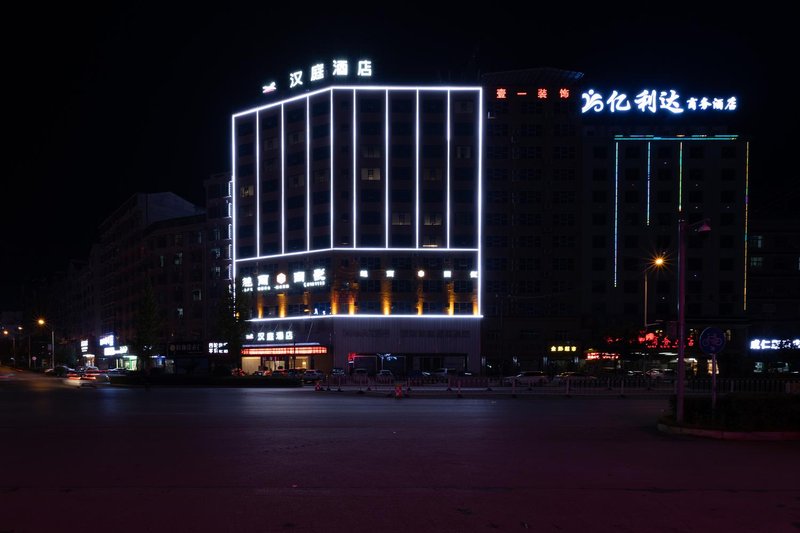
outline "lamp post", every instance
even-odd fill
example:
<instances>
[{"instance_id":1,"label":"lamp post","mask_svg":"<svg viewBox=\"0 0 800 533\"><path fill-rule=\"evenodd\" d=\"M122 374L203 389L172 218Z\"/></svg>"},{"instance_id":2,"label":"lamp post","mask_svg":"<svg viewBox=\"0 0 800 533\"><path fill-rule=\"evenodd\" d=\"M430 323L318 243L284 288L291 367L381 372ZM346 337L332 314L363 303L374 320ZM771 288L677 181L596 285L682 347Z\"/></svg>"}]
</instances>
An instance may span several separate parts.
<instances>
[{"instance_id":1,"label":"lamp post","mask_svg":"<svg viewBox=\"0 0 800 533\"><path fill-rule=\"evenodd\" d=\"M3 329L3 335L11 338L12 342L12 350L11 354L12 354L13 365L15 368L17 363L16 350L16 332L9 331L8 329ZM22 330L21 326L17 326L17 330Z\"/></svg>"},{"instance_id":2,"label":"lamp post","mask_svg":"<svg viewBox=\"0 0 800 533\"><path fill-rule=\"evenodd\" d=\"M50 329L51 333L51 369L55 367L54 361L55 359L55 349L54 334L54 330L52 326L46 323L45 319L39 318L37 321L38 325L46 327Z\"/></svg>"},{"instance_id":3,"label":"lamp post","mask_svg":"<svg viewBox=\"0 0 800 533\"><path fill-rule=\"evenodd\" d=\"M651 259L644 271L644 313L643 311L644 325L645 330L650 325L648 322L648 273L652 270L657 270L663 267L666 263L665 255L659 255Z\"/></svg>"},{"instance_id":4,"label":"lamp post","mask_svg":"<svg viewBox=\"0 0 800 533\"><path fill-rule=\"evenodd\" d=\"M694 229L699 233L711 231L707 218L689 225L682 214L679 219L679 248L678 267L679 271L678 296L678 348L676 390L676 423L682 423L684 419L685 368L685 345L686 341L685 310L686 264L686 237L689 230Z\"/></svg>"}]
</instances>

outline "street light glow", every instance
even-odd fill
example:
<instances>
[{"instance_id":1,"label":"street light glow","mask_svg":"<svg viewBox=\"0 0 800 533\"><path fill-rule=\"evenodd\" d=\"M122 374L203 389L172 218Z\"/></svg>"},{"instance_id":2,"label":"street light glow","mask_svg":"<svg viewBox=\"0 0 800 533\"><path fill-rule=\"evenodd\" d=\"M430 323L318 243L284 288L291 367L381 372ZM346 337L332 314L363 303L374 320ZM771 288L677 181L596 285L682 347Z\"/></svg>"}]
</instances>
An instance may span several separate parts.
<instances>
[{"instance_id":1,"label":"street light glow","mask_svg":"<svg viewBox=\"0 0 800 533\"><path fill-rule=\"evenodd\" d=\"M52 325L47 324L44 318L39 318L36 323L40 326L48 327L51 331L51 368L55 368L55 353L54 330Z\"/></svg>"}]
</instances>

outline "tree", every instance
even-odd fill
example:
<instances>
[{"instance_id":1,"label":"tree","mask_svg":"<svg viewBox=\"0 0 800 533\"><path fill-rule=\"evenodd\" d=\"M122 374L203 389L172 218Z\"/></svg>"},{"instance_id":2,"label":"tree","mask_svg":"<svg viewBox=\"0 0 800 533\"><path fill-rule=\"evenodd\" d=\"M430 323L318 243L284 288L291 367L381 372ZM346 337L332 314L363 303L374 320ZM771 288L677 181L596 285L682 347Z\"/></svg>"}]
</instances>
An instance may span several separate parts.
<instances>
[{"instance_id":1,"label":"tree","mask_svg":"<svg viewBox=\"0 0 800 533\"><path fill-rule=\"evenodd\" d=\"M149 279L146 279L141 300L139 302L139 307L136 322L136 336L133 343L137 356L137 368L149 373L151 365L154 346L158 337L158 331L160 320L158 305Z\"/></svg>"},{"instance_id":2,"label":"tree","mask_svg":"<svg viewBox=\"0 0 800 533\"><path fill-rule=\"evenodd\" d=\"M250 305L251 299L249 293L241 293L234 296L233 290L229 288L225 293L224 297L221 301L219 312L219 325L223 338L227 343L228 356L233 360L237 367L241 369L241 352L243 343L244 335L248 327L246 320L250 317Z\"/></svg>"}]
</instances>

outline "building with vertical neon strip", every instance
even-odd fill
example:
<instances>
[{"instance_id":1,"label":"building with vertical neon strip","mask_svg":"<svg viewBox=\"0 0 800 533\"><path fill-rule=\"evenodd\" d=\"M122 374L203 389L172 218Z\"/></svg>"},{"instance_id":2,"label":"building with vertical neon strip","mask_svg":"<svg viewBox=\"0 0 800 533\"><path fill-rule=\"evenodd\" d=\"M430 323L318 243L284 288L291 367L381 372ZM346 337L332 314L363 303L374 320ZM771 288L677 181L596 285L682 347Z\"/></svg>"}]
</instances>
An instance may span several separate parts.
<instances>
[{"instance_id":1,"label":"building with vertical neon strip","mask_svg":"<svg viewBox=\"0 0 800 533\"><path fill-rule=\"evenodd\" d=\"M246 298L250 312L243 356L244 370L291 368L366 368L370 373L386 368L400 374L443 367L479 371L480 362L483 97L481 87L401 86L331 86L232 115L234 277L237 297Z\"/></svg>"}]
</instances>

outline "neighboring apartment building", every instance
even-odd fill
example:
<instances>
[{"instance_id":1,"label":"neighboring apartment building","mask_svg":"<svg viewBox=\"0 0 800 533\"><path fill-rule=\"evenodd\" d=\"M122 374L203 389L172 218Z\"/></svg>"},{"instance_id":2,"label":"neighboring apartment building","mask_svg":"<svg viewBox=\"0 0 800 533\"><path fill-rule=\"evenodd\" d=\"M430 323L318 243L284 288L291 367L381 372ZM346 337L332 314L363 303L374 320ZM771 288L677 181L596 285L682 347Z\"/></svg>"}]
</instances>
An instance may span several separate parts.
<instances>
[{"instance_id":1,"label":"neighboring apartment building","mask_svg":"<svg viewBox=\"0 0 800 533\"><path fill-rule=\"evenodd\" d=\"M731 335L726 353L741 356L745 346L747 194L749 144L724 126L737 107L736 97L714 98L633 87L629 95L589 87L580 73L547 68L483 75L487 112L484 252L486 315L484 331L484 356L506 366L556 370L585 365L587 351L606 352L608 336L636 335L635 331L660 329L673 343L653 352L655 365L666 366L677 356L671 325L677 320L678 278L678 221L682 216L692 230L707 220L713 231L703 235L687 232L686 323L693 335L707 326L721 327ZM657 255L666 258L665 267L656 272L652 264ZM608 365L621 365L623 361L614 358Z\"/></svg>"}]
</instances>

